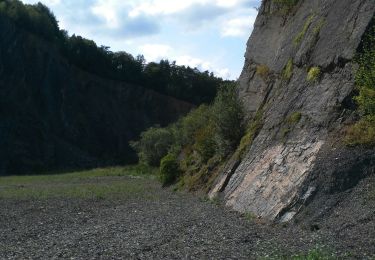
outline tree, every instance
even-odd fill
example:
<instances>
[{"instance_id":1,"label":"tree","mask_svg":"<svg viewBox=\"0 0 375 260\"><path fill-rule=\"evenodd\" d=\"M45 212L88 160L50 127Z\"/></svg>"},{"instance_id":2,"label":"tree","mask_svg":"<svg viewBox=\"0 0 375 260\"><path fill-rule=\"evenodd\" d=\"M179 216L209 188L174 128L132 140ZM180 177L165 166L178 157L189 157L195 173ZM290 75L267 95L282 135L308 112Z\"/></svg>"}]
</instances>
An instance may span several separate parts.
<instances>
[{"instance_id":1,"label":"tree","mask_svg":"<svg viewBox=\"0 0 375 260\"><path fill-rule=\"evenodd\" d=\"M212 113L213 121L215 125L217 142L220 154L223 156L225 156L231 152L236 148L245 132L244 117L244 113L243 106L241 102L238 98L236 91L236 84L224 84L221 88L214 102L212 109Z\"/></svg>"}]
</instances>

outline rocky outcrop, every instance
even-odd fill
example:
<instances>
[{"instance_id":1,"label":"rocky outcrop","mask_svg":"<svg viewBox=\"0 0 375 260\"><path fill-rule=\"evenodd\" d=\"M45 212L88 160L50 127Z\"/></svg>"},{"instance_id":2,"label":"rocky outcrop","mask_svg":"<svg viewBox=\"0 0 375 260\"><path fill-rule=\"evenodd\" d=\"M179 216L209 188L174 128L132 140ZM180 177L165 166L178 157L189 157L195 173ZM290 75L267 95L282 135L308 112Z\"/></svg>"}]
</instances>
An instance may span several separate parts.
<instances>
[{"instance_id":1,"label":"rocky outcrop","mask_svg":"<svg viewBox=\"0 0 375 260\"><path fill-rule=\"evenodd\" d=\"M351 117L353 104L351 100L355 88L354 75L356 66L353 60L357 49L366 30L374 16L375 4L374 0L316 0L312 1L302 0L286 14L280 7L271 0L264 0L262 4L253 33L248 42L244 68L240 80L239 94L246 107L250 119L257 113L263 115L263 126L243 159L236 163L230 162L234 169L229 165L219 178L210 193L211 197L221 195L227 205L240 212L251 212L257 216L273 220L288 221L297 213L302 205L307 202L323 187L323 183L339 172L343 174L331 185L338 185L349 168L357 169L354 175L361 175L362 170L369 174L373 173L375 165L374 151L351 150L342 145L342 130ZM346 154L354 153L367 154L366 169L362 169L352 161L346 169L339 169L347 158L340 158L339 151ZM331 158L329 171L319 163L323 158Z\"/></svg>"},{"instance_id":2,"label":"rocky outcrop","mask_svg":"<svg viewBox=\"0 0 375 260\"><path fill-rule=\"evenodd\" d=\"M189 111L193 105L156 93L141 87L101 78L78 69L66 61L55 46L33 35L18 28L8 18L0 17L0 175L37 172L49 170L56 170L133 162L136 156L127 143L136 138L142 130L155 124L166 125Z\"/></svg>"}]
</instances>

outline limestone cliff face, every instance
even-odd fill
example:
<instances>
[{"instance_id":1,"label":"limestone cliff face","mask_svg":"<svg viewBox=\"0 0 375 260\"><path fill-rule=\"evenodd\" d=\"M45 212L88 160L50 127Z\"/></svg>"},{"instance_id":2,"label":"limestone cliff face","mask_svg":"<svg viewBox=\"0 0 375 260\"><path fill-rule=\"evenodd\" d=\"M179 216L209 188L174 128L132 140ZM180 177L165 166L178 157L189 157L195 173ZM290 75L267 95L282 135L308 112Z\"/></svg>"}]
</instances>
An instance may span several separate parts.
<instances>
[{"instance_id":1,"label":"limestone cliff face","mask_svg":"<svg viewBox=\"0 0 375 260\"><path fill-rule=\"evenodd\" d=\"M68 63L54 46L29 33L19 29L8 19L0 17L0 174L19 174L55 170L132 162L136 158L127 142L136 138L141 131L155 124L166 125L189 111L192 105L157 93L144 88L101 78L78 69Z\"/></svg>"},{"instance_id":2,"label":"limestone cliff face","mask_svg":"<svg viewBox=\"0 0 375 260\"><path fill-rule=\"evenodd\" d=\"M253 33L248 42L244 67L240 80L239 94L245 105L250 119L257 113L262 115L263 126L244 158L240 162L233 157L211 191L210 196L222 195L227 205L240 212L251 212L261 217L272 219L288 220L296 214L302 205L308 201L327 184L332 186L346 183L345 188L353 186L363 173L373 173L375 161L374 150L348 149L342 143L342 131L352 115L355 65L353 59L362 37L374 16L375 8L375 0L302 0L285 16L271 0L265 0L262 4ZM308 80L308 73L312 67L321 74Z\"/></svg>"}]
</instances>

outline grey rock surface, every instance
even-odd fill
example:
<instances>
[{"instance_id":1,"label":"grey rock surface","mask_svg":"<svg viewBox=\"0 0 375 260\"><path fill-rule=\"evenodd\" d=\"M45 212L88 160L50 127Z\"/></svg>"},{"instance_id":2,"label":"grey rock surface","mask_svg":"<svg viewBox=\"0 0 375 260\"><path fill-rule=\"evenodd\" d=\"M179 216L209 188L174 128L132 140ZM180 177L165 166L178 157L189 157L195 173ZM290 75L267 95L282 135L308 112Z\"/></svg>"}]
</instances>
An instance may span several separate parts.
<instances>
[{"instance_id":1,"label":"grey rock surface","mask_svg":"<svg viewBox=\"0 0 375 260\"><path fill-rule=\"evenodd\" d=\"M299 210L293 207L297 201L307 201L316 191L316 187L310 185L311 177L325 173L315 164L323 155L335 159L337 151L328 145L342 142L344 122L350 120L351 111L346 102L351 99L354 88L354 75L356 66L353 60L357 49L366 30L374 16L375 4L374 0L316 0L312 1L302 0L287 14L282 14L271 0L264 0L262 4L253 33L248 41L244 68L239 81L239 96L244 101L249 119L262 112L263 118L263 126L244 158L236 169L229 176L226 171L220 176L210 193L210 197L223 196L226 205L240 212L250 212L262 218L288 220ZM308 71L314 67L319 68L321 74L313 80L308 80ZM373 173L374 165L374 157L368 157L367 174ZM257 72L259 66L267 67L269 71L267 75ZM288 62L293 64L289 77L285 74ZM331 160L331 169L337 169L340 165ZM347 152L359 152L355 149L341 148ZM292 121L293 115L298 118Z\"/></svg>"}]
</instances>

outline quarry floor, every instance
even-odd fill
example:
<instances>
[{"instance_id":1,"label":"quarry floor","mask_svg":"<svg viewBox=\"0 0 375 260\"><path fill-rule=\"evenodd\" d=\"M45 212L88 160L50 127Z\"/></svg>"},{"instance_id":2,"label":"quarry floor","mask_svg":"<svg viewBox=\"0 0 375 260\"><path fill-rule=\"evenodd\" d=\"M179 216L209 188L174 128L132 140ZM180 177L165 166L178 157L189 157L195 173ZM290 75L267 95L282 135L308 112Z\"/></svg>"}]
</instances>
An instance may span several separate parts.
<instances>
[{"instance_id":1,"label":"quarry floor","mask_svg":"<svg viewBox=\"0 0 375 260\"><path fill-rule=\"evenodd\" d=\"M364 244L359 241L342 241L331 231L324 228L319 229L308 226L297 226L293 224L271 224L255 219L250 215L241 215L205 198L182 192L175 192L171 189L162 189L156 179L142 176L129 176L125 174L104 174L100 173L71 178L42 178L37 180L24 178L0 179L0 259L293 259L307 259L307 254L327 257L310 259L374 259L369 256L375 253L375 248L360 248Z\"/></svg>"}]
</instances>

